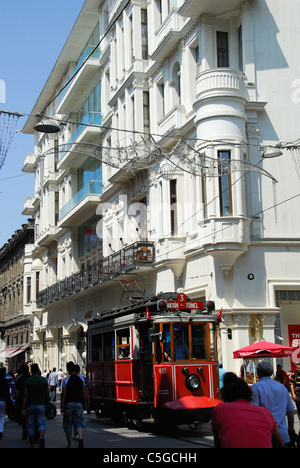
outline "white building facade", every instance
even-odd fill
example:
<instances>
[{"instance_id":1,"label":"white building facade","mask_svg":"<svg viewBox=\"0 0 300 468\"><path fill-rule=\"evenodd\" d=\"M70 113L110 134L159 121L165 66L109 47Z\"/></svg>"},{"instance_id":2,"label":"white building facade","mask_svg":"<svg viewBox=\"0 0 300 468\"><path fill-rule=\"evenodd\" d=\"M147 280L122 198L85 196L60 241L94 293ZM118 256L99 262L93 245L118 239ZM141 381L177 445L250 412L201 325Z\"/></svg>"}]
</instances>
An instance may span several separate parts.
<instances>
[{"instance_id":1,"label":"white building facade","mask_svg":"<svg viewBox=\"0 0 300 468\"><path fill-rule=\"evenodd\" d=\"M209 0L148 0L120 1L87 0L23 130L36 135L34 152L26 156L23 170L35 173L35 193L25 201L24 214L34 216L36 231L32 275L37 301L33 301L34 331L32 355L42 368L63 367L69 358L86 365L86 346L84 334L88 321L102 312L127 303L130 285L134 284L135 294L146 297L162 292L184 292L191 300L215 300L217 313L222 308L223 318L219 333L219 358L227 370L238 371L242 361L233 361L233 351L261 339L272 341L279 339L286 345L299 334L300 276L300 254L299 179L296 143L299 138L300 72L298 22L300 8L297 0L289 0L288 6L279 0ZM61 126L58 134L36 132L37 114L54 119ZM279 145L282 155L274 160L262 157ZM284 366L289 371L290 361L285 359Z\"/></svg>"}]
</instances>

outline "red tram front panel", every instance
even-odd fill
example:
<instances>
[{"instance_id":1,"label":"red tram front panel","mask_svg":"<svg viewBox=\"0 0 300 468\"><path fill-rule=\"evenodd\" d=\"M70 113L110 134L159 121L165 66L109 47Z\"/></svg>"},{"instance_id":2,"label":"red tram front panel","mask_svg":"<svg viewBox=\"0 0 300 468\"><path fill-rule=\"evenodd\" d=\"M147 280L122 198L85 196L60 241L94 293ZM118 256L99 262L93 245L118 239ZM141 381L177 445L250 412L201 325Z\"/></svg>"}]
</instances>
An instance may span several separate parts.
<instances>
[{"instance_id":1,"label":"red tram front panel","mask_svg":"<svg viewBox=\"0 0 300 468\"><path fill-rule=\"evenodd\" d=\"M161 408L168 402L175 401L187 396L201 397L205 396L205 397L214 399L218 398L219 388L218 367L218 363L199 362L194 364L187 363L154 365L154 407ZM192 390L187 387L186 382L187 376L195 375L199 377L201 385L198 389Z\"/></svg>"}]
</instances>

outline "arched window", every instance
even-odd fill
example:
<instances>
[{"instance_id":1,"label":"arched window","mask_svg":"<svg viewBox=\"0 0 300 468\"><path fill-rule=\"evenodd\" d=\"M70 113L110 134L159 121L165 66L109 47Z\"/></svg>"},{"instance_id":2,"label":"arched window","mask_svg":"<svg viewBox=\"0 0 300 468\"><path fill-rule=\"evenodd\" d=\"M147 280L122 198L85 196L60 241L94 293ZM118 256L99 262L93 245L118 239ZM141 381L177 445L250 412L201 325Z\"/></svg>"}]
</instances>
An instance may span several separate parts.
<instances>
[{"instance_id":1,"label":"arched window","mask_svg":"<svg viewBox=\"0 0 300 468\"><path fill-rule=\"evenodd\" d=\"M174 65L172 75L173 95L173 107L181 104L181 75L180 66L178 62L177 61Z\"/></svg>"}]
</instances>

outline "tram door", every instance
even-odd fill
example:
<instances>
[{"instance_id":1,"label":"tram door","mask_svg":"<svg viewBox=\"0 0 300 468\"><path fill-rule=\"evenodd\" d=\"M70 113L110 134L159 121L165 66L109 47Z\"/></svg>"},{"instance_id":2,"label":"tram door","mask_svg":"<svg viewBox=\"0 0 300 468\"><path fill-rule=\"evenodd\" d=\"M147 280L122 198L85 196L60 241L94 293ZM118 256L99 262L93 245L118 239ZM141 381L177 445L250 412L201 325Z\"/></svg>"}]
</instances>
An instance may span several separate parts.
<instances>
[{"instance_id":1,"label":"tram door","mask_svg":"<svg viewBox=\"0 0 300 468\"><path fill-rule=\"evenodd\" d=\"M154 398L153 368L152 361L152 344L149 340L148 333L149 328L153 326L146 323L139 325L140 357L139 380L140 397L141 401L148 402L153 402Z\"/></svg>"}]
</instances>

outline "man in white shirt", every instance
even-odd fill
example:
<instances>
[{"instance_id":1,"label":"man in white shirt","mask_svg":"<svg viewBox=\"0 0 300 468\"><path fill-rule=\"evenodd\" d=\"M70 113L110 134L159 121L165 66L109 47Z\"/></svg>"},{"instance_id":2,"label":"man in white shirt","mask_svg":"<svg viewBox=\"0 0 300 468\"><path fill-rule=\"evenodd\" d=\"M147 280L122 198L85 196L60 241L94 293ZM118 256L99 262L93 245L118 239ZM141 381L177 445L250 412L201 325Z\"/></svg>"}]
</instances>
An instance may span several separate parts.
<instances>
[{"instance_id":1,"label":"man in white shirt","mask_svg":"<svg viewBox=\"0 0 300 468\"><path fill-rule=\"evenodd\" d=\"M56 369L54 366L53 371L54 372L51 372L48 378L48 384L50 388L50 393L49 395L50 401L55 402L56 400L56 388L58 385L58 374L56 373Z\"/></svg>"},{"instance_id":2,"label":"man in white shirt","mask_svg":"<svg viewBox=\"0 0 300 468\"><path fill-rule=\"evenodd\" d=\"M61 386L63 378L64 373L63 372L61 368L57 373L58 377L58 384L59 390L61 390Z\"/></svg>"}]
</instances>

